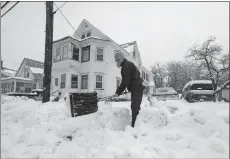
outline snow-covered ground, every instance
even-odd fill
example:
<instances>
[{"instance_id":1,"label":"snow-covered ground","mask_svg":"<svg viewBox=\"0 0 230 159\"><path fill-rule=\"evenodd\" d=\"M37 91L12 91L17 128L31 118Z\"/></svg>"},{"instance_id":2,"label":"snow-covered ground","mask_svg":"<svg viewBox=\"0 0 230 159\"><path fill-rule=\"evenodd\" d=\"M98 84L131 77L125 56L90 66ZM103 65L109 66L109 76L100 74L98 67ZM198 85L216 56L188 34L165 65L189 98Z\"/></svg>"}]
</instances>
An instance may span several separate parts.
<instances>
[{"instance_id":1,"label":"snow-covered ground","mask_svg":"<svg viewBox=\"0 0 230 159\"><path fill-rule=\"evenodd\" d=\"M99 103L99 109L96 113L71 119L68 104L63 100L56 102L43 103L22 97L16 97L2 96L1 115L1 158L93 158L229 158L229 103L223 102L216 102L188 103L183 100L155 101L154 106L160 108L160 113L163 118L167 120L167 126L155 127L154 124L158 119L153 115L157 113L156 109L150 106L146 98L143 99L142 108L139 115L134 129L129 126L130 122L130 115L129 102L110 103L106 105L102 102Z\"/></svg>"}]
</instances>

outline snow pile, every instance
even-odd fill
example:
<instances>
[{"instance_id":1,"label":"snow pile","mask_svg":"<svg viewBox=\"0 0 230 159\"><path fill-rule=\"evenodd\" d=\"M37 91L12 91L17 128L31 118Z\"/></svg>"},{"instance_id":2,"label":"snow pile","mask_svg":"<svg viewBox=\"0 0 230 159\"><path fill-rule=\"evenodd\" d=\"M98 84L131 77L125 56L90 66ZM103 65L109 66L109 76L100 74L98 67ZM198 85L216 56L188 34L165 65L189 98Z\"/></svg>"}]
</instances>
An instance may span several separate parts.
<instances>
[{"instance_id":1,"label":"snow pile","mask_svg":"<svg viewBox=\"0 0 230 159\"><path fill-rule=\"evenodd\" d=\"M173 94L177 94L177 92L171 87L161 87L163 88L158 88L156 89L156 93L154 94L160 95Z\"/></svg>"},{"instance_id":2,"label":"snow pile","mask_svg":"<svg viewBox=\"0 0 230 159\"><path fill-rule=\"evenodd\" d=\"M1 147L1 158L85 158L229 158L229 120L228 116L229 108L228 103L220 102L214 103L210 102L202 103L187 103L183 100L171 101L156 101L152 107L145 96L142 103L142 108L136 122L136 128L130 128L130 102L116 102L105 105L104 102L98 102L99 108L98 112L88 115L72 118L71 119L68 105L69 103L62 100L58 102L51 102L43 104L28 98L2 96L1 119L1 124L2 128L1 135L2 142ZM155 124L163 121L166 126L156 127ZM157 114L161 117L159 118L153 114Z\"/></svg>"}]
</instances>

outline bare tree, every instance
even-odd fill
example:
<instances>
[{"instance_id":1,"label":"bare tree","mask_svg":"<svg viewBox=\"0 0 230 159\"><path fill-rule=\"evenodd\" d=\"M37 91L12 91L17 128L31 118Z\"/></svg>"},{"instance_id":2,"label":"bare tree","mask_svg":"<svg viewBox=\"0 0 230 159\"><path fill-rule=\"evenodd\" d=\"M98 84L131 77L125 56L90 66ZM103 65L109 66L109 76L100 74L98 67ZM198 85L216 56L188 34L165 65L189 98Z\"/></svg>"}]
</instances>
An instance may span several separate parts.
<instances>
[{"instance_id":1,"label":"bare tree","mask_svg":"<svg viewBox=\"0 0 230 159\"><path fill-rule=\"evenodd\" d=\"M203 74L201 70L196 62L191 62L175 61L171 61L166 64L166 66L169 78L170 79L168 85L169 83L169 86L174 88L174 89L179 91L182 90L182 89L186 83L194 79L202 79L202 74Z\"/></svg>"},{"instance_id":2,"label":"bare tree","mask_svg":"<svg viewBox=\"0 0 230 159\"><path fill-rule=\"evenodd\" d=\"M166 72L165 66L162 64L158 62L153 66L151 67L151 71L154 75L154 81L157 88L162 87L164 83L164 78L165 78L167 73Z\"/></svg>"},{"instance_id":3,"label":"bare tree","mask_svg":"<svg viewBox=\"0 0 230 159\"><path fill-rule=\"evenodd\" d=\"M187 60L191 58L196 61L200 62L200 67L202 67L208 70L209 78L210 79L212 80L212 84L215 91L219 83L220 74L228 70L229 71L228 67L229 67L229 58L229 54L225 55L220 58L221 51L223 50L221 46L221 45L215 43L216 38L215 37L211 37L206 41L200 46L199 46L196 44L194 44L190 49L189 47L188 53L186 56Z\"/></svg>"}]
</instances>

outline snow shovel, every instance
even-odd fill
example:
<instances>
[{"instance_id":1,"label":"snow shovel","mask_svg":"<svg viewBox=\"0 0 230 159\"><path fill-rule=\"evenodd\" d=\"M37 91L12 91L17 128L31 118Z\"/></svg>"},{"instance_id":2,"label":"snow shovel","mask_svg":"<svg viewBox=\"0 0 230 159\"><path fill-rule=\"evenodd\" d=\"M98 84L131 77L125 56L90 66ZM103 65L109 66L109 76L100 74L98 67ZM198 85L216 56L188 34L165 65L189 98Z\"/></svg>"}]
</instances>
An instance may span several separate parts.
<instances>
[{"instance_id":1,"label":"snow shovel","mask_svg":"<svg viewBox=\"0 0 230 159\"><path fill-rule=\"evenodd\" d=\"M105 101L103 102L107 105L110 101L108 100L111 99L117 95L111 95L113 96L108 96L101 98L98 99L98 101ZM126 93L122 93L121 95L127 94L131 92L124 92Z\"/></svg>"}]
</instances>

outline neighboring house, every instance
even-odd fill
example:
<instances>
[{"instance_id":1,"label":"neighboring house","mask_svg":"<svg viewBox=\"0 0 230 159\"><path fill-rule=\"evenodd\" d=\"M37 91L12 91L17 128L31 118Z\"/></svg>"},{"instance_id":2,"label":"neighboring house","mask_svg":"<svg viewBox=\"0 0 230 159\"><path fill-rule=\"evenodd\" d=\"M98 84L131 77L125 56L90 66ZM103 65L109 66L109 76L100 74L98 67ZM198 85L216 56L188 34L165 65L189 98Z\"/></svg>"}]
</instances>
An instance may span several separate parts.
<instances>
[{"instance_id":1,"label":"neighboring house","mask_svg":"<svg viewBox=\"0 0 230 159\"><path fill-rule=\"evenodd\" d=\"M2 68L1 71L1 78L4 78L13 77L15 74L17 72L10 69Z\"/></svg>"},{"instance_id":2,"label":"neighboring house","mask_svg":"<svg viewBox=\"0 0 230 159\"><path fill-rule=\"evenodd\" d=\"M217 98L219 101L224 100L228 102L229 102L229 97L230 85L230 81L226 81L216 92L217 92Z\"/></svg>"},{"instance_id":3,"label":"neighboring house","mask_svg":"<svg viewBox=\"0 0 230 159\"><path fill-rule=\"evenodd\" d=\"M152 80L153 75L142 66L140 55L136 42L119 45L87 21L83 20L77 29L73 36L68 36L53 42L53 55L51 89L51 93L57 92L56 94L60 91L65 93L74 92L88 92L97 91L99 97L113 95L120 84L121 80L120 68L117 67L114 58L114 52L117 50L122 50L124 53L126 58L131 61L137 66L140 71L145 73L145 84Z\"/></svg>"},{"instance_id":4,"label":"neighboring house","mask_svg":"<svg viewBox=\"0 0 230 159\"><path fill-rule=\"evenodd\" d=\"M1 84L2 92L5 93L12 92L29 93L33 90L31 89L38 89L43 87L43 63L41 62L26 58L24 58L20 66L15 75L16 76L4 78L1 79Z\"/></svg>"}]
</instances>

